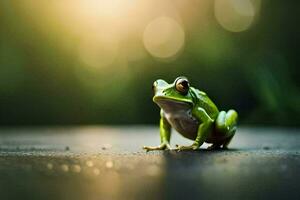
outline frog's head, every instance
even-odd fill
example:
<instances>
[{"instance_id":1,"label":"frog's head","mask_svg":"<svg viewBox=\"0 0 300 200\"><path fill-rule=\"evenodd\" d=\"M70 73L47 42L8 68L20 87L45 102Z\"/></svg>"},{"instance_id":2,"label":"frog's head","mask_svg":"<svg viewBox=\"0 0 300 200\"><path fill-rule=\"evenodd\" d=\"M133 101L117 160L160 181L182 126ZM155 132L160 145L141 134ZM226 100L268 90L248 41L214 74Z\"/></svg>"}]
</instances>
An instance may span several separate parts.
<instances>
[{"instance_id":1,"label":"frog's head","mask_svg":"<svg viewBox=\"0 0 300 200\"><path fill-rule=\"evenodd\" d=\"M194 104L192 96L192 93L188 79L184 77L177 77L174 82L170 84L165 81L161 79L156 80L153 84L152 89L153 87L154 94L153 101L161 108L166 111L170 111L175 110L184 109L193 107Z\"/></svg>"}]
</instances>

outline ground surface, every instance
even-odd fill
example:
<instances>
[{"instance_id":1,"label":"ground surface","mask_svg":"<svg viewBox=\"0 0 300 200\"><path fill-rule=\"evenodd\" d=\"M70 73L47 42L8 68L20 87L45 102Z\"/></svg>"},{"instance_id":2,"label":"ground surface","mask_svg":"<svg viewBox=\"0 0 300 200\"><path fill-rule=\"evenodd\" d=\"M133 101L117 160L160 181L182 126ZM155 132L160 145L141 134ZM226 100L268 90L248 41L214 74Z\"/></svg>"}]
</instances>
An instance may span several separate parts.
<instances>
[{"instance_id":1,"label":"ground surface","mask_svg":"<svg viewBox=\"0 0 300 200\"><path fill-rule=\"evenodd\" d=\"M154 145L159 143L158 129L150 127L75 127L71 128L0 129L0 199L100 199L241 199L300 199L300 130L244 128L240 128L232 142L230 151L209 151L202 149L195 152L144 152L140 147L144 145ZM172 145L179 144L190 144L191 142L174 133L172 137Z\"/></svg>"}]
</instances>

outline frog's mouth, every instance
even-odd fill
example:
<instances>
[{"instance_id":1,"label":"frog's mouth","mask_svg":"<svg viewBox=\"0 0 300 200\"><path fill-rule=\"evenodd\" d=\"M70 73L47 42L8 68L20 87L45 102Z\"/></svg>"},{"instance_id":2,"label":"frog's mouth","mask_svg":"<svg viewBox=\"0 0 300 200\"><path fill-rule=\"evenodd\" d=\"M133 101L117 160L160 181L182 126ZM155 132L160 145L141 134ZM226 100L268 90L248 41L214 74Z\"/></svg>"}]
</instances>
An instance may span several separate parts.
<instances>
[{"instance_id":1,"label":"frog's mouth","mask_svg":"<svg viewBox=\"0 0 300 200\"><path fill-rule=\"evenodd\" d=\"M168 98L160 96L155 96L153 99L154 102L161 108L166 111L181 110L186 110L191 108L193 104L192 102L188 101L179 100L174 98Z\"/></svg>"}]
</instances>

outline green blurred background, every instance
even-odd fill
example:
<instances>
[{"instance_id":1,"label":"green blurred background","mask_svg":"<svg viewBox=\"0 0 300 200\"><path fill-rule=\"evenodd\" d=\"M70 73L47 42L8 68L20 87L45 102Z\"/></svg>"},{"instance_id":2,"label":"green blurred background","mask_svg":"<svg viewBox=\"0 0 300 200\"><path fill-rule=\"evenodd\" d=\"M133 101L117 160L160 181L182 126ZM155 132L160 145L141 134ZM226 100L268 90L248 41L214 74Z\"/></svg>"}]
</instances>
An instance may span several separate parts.
<instances>
[{"instance_id":1,"label":"green blurred background","mask_svg":"<svg viewBox=\"0 0 300 200\"><path fill-rule=\"evenodd\" d=\"M4 126L13 125L61 125L84 124L156 124L159 117L159 109L152 101L151 87L154 80L161 78L171 83L179 75L187 76L193 86L205 91L220 108L226 110L233 108L239 111L241 124L250 124L284 126L298 126L300 118L299 67L299 1L287 2L276 0L168 0L58 0L54 1L40 0L1 0L0 8L0 124Z\"/></svg>"}]
</instances>

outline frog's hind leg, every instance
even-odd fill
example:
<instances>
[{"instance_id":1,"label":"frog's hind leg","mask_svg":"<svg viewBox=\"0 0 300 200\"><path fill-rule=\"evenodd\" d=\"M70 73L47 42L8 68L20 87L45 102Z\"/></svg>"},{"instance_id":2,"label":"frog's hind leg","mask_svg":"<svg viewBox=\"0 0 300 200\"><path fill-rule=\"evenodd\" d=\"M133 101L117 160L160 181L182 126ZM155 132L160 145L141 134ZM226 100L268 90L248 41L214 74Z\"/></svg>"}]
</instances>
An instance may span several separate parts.
<instances>
[{"instance_id":1,"label":"frog's hind leg","mask_svg":"<svg viewBox=\"0 0 300 200\"><path fill-rule=\"evenodd\" d=\"M234 128L233 133L231 133L232 135L224 140L223 145L223 149L228 149L228 146L230 143L235 134L236 128L235 130Z\"/></svg>"},{"instance_id":2,"label":"frog's hind leg","mask_svg":"<svg viewBox=\"0 0 300 200\"><path fill-rule=\"evenodd\" d=\"M234 110L229 110L228 112L222 111L219 114L216 120L216 128L219 133L221 133L223 137L225 137L222 143L223 148L228 148L228 146L232 139L235 134L238 116L237 112Z\"/></svg>"}]
</instances>

